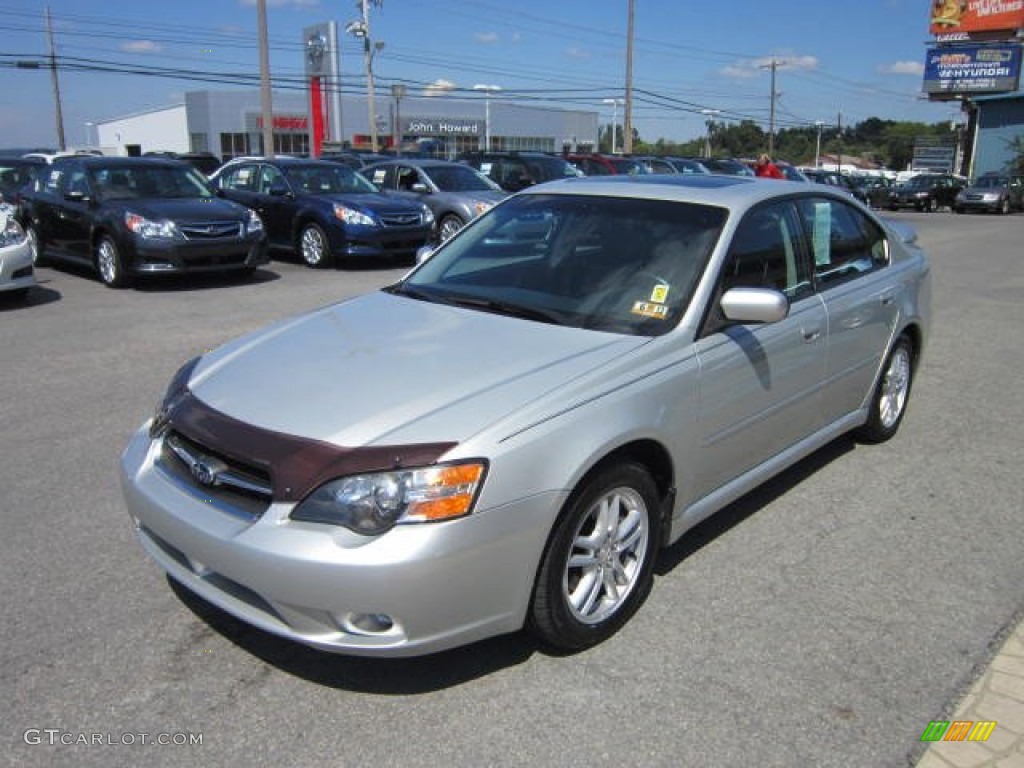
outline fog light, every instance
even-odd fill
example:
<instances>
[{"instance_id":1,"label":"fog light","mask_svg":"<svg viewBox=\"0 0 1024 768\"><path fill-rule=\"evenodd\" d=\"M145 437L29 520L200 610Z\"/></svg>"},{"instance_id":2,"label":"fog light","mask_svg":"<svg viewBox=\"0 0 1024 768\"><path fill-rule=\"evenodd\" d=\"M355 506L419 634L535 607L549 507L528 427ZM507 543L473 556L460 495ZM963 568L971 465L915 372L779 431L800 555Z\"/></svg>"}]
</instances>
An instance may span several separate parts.
<instances>
[{"instance_id":1,"label":"fog light","mask_svg":"<svg viewBox=\"0 0 1024 768\"><path fill-rule=\"evenodd\" d=\"M354 613L347 616L345 623L347 629L352 632L370 635L387 633L393 628L394 622L391 617L385 614L375 613Z\"/></svg>"}]
</instances>

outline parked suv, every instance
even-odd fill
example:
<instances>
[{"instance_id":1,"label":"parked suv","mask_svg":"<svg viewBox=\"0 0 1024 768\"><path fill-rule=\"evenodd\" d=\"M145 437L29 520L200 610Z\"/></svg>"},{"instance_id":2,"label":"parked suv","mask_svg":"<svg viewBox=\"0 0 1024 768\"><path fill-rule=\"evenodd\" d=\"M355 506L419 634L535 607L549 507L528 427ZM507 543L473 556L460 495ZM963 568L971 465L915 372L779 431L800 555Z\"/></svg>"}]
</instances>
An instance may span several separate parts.
<instances>
[{"instance_id":1,"label":"parked suv","mask_svg":"<svg viewBox=\"0 0 1024 768\"><path fill-rule=\"evenodd\" d=\"M642 161L637 159L613 155L570 153L565 158L587 176L604 175L641 175L651 173Z\"/></svg>"},{"instance_id":2,"label":"parked suv","mask_svg":"<svg viewBox=\"0 0 1024 768\"><path fill-rule=\"evenodd\" d=\"M539 152L474 152L461 155L459 160L482 172L506 191L515 192L535 184L583 175L580 171L561 156Z\"/></svg>"},{"instance_id":3,"label":"parked suv","mask_svg":"<svg viewBox=\"0 0 1024 768\"><path fill-rule=\"evenodd\" d=\"M961 190L957 195L952 209L958 213L977 210L1007 214L1014 210L1024 210L1024 176L989 173L981 176L970 186Z\"/></svg>"},{"instance_id":4,"label":"parked suv","mask_svg":"<svg viewBox=\"0 0 1024 768\"><path fill-rule=\"evenodd\" d=\"M107 287L123 287L140 275L224 270L234 270L247 273L268 261L266 239L260 217L245 207L217 197L202 174L184 161L162 158L118 158L77 155L56 158L30 191L22 192L20 216L33 247L36 263L49 259L70 261L94 267Z\"/></svg>"},{"instance_id":5,"label":"parked suv","mask_svg":"<svg viewBox=\"0 0 1024 768\"><path fill-rule=\"evenodd\" d=\"M913 177L907 181L894 187L890 192L888 206L889 210L896 210L902 207L911 207L921 211L935 211L944 207L953 208L957 195L964 186L964 181L950 174L937 174L925 173Z\"/></svg>"},{"instance_id":6,"label":"parked suv","mask_svg":"<svg viewBox=\"0 0 1024 768\"><path fill-rule=\"evenodd\" d=\"M362 175L343 164L320 160L278 157L274 159L256 158L231 161L219 170L212 179L220 194L256 210L264 220L271 247L295 250L308 266L321 268L331 265L337 257L370 258L388 256L411 259L417 250L432 239L434 220L430 209L417 202L383 194Z\"/></svg>"}]
</instances>

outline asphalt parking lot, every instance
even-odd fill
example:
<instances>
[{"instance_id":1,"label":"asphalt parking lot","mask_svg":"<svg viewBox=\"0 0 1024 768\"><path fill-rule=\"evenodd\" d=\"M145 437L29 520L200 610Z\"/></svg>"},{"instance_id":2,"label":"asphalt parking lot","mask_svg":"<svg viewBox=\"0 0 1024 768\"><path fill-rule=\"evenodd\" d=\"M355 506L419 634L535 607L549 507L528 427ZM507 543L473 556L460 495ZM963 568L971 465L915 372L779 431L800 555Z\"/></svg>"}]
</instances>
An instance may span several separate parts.
<instances>
[{"instance_id":1,"label":"asphalt parking lot","mask_svg":"<svg viewBox=\"0 0 1024 768\"><path fill-rule=\"evenodd\" d=\"M1019 479L1024 401L1019 335L1024 328L1024 217L899 213L891 217L915 225L934 262L934 319L931 338L900 435L880 447L841 439L718 515L663 555L652 596L623 631L597 648L570 656L549 655L521 636L504 637L424 659L391 661L345 658L319 653L249 628L170 584L136 544L120 494L116 464L129 435L150 414L177 365L199 352L276 319L381 286L403 274L402 265L318 272L277 260L246 283L225 279L163 281L135 290L113 292L82 272L45 268L27 305L0 302L0 574L4 594L0 642L1 716L8 733L5 764L32 766L233 766L248 758L264 765L400 766L902 766L914 764L927 723L950 713L1024 609L1024 486Z\"/></svg>"}]
</instances>

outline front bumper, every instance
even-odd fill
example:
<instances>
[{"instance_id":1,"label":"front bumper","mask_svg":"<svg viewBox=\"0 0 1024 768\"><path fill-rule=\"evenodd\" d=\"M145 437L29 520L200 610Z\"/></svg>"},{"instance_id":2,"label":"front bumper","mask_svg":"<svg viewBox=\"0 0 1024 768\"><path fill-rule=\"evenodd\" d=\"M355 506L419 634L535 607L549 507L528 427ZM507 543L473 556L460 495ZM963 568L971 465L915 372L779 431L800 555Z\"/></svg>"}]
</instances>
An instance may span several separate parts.
<instances>
[{"instance_id":1,"label":"front bumper","mask_svg":"<svg viewBox=\"0 0 1024 768\"><path fill-rule=\"evenodd\" d=\"M265 237L250 237L218 242L184 242L135 239L127 268L130 273L137 274L172 273L192 273L254 268L269 263L269 254Z\"/></svg>"},{"instance_id":2,"label":"front bumper","mask_svg":"<svg viewBox=\"0 0 1024 768\"><path fill-rule=\"evenodd\" d=\"M291 504L275 502L257 519L237 514L159 467L160 440L151 439L145 426L133 436L121 459L122 490L139 539L146 552L176 581L238 618L264 630L322 650L358 655L407 656L431 653L522 628L536 570L551 524L565 497L559 493L542 494L446 523L400 525L380 537L368 538L331 526L290 521ZM368 630L366 616L378 622ZM376 620L386 616L390 626Z\"/></svg>"},{"instance_id":3,"label":"front bumper","mask_svg":"<svg viewBox=\"0 0 1024 768\"><path fill-rule=\"evenodd\" d=\"M27 241L25 242L0 248L0 292L26 289L36 284L31 247Z\"/></svg>"},{"instance_id":4,"label":"front bumper","mask_svg":"<svg viewBox=\"0 0 1024 768\"><path fill-rule=\"evenodd\" d=\"M955 209L963 211L971 211L998 212L1003 204L1002 199L997 198L992 200L978 199L968 199L958 198L955 203Z\"/></svg>"},{"instance_id":5,"label":"front bumper","mask_svg":"<svg viewBox=\"0 0 1024 768\"><path fill-rule=\"evenodd\" d=\"M343 257L370 258L375 257L412 257L421 246L434 240L435 234L433 225L426 225L416 227L375 229L367 227L353 228L352 232L331 232L331 246L334 254Z\"/></svg>"}]
</instances>

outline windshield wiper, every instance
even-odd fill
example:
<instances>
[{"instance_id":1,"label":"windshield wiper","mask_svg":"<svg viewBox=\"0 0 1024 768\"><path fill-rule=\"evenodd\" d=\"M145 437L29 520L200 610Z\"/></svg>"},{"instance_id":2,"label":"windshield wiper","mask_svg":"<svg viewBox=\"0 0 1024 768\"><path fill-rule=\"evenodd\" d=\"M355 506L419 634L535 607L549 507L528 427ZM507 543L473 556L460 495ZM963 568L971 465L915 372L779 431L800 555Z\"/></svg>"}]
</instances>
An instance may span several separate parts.
<instances>
[{"instance_id":1,"label":"windshield wiper","mask_svg":"<svg viewBox=\"0 0 1024 768\"><path fill-rule=\"evenodd\" d=\"M553 324L561 324L562 320L556 314L535 308L497 300L479 297L453 295L446 297L446 301L456 305L480 309L494 313Z\"/></svg>"}]
</instances>

